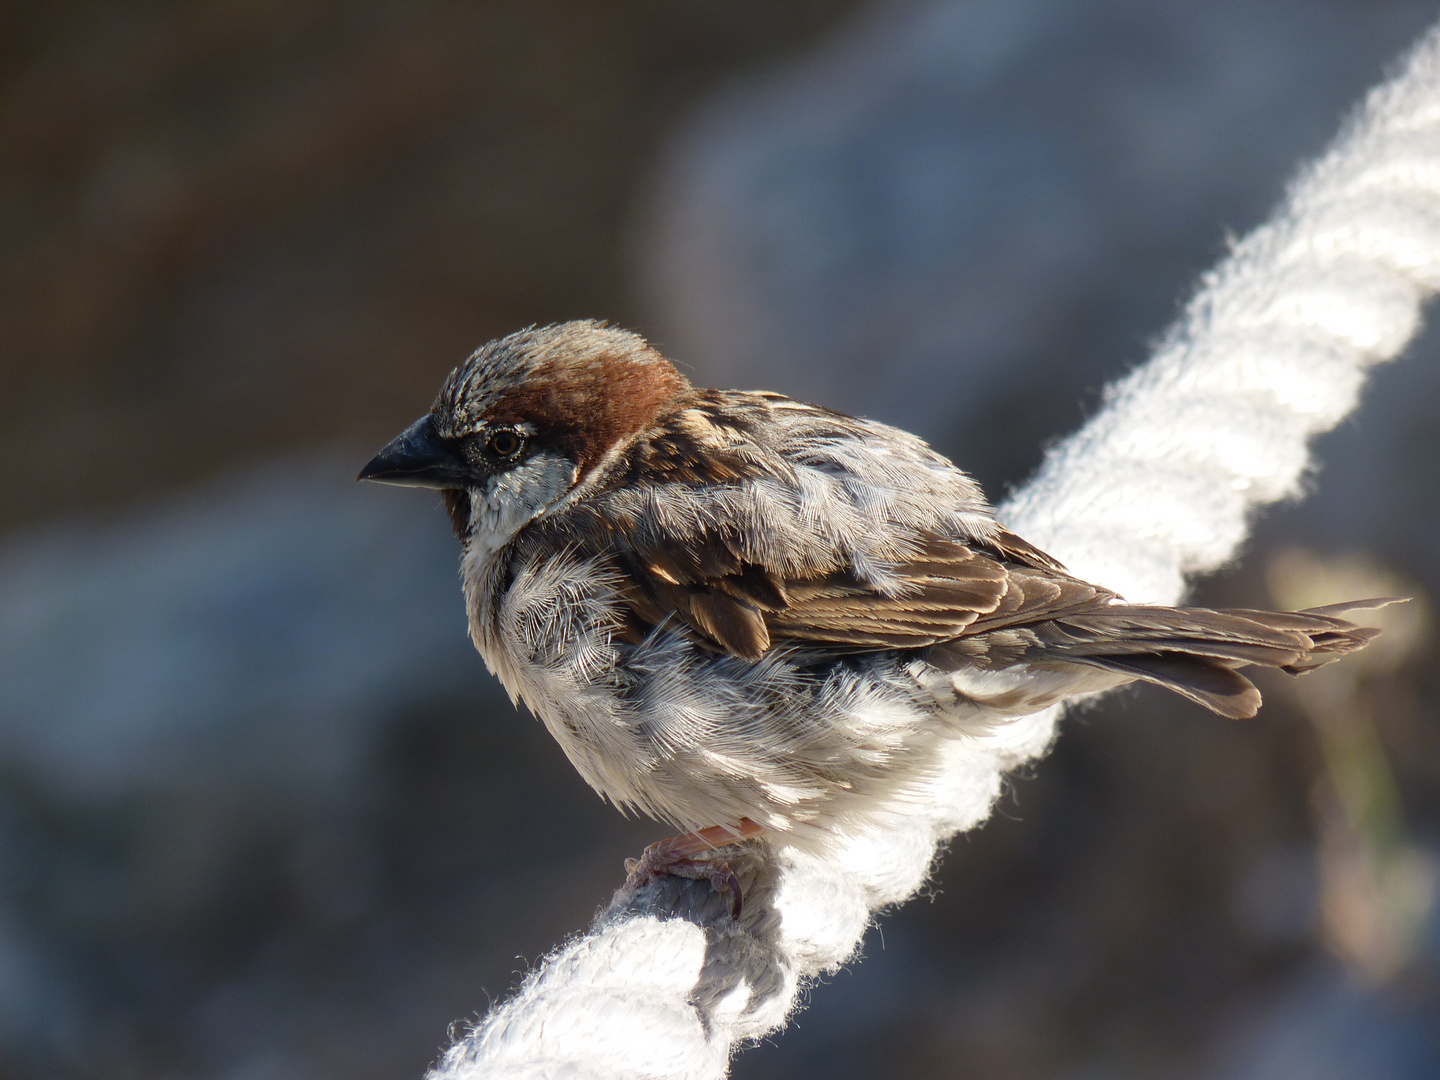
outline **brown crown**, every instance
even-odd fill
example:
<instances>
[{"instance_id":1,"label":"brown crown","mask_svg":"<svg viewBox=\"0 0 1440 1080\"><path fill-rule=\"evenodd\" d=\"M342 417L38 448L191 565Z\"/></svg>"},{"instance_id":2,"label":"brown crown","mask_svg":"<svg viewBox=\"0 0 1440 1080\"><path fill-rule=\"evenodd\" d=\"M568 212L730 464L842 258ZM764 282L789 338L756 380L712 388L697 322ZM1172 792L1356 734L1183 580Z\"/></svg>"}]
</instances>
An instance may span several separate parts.
<instances>
[{"instance_id":1,"label":"brown crown","mask_svg":"<svg viewBox=\"0 0 1440 1080\"><path fill-rule=\"evenodd\" d=\"M538 441L561 450L576 462L582 478L615 446L650 426L663 409L689 387L688 381L640 336L592 322L578 322L516 333L484 346L448 379L435 408L436 423L442 434L460 434L481 424L532 424Z\"/></svg>"}]
</instances>

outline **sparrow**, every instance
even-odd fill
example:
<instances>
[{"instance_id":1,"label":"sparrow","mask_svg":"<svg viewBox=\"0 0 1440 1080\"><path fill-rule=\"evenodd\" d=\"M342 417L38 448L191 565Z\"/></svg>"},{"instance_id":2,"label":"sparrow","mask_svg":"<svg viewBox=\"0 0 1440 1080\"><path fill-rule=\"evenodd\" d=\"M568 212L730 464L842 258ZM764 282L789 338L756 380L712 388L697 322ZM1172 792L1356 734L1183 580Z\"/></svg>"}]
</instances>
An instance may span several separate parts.
<instances>
[{"instance_id":1,"label":"sparrow","mask_svg":"<svg viewBox=\"0 0 1440 1080\"><path fill-rule=\"evenodd\" d=\"M1085 581L999 523L976 482L913 434L772 393L696 388L642 336L592 320L522 330L484 345L449 375L431 409L366 464L358 479L439 490L461 548L461 572L471 637L490 671L543 722L585 781L612 803L689 830L628 863L633 885L667 872L709 878L740 902L739 886L714 850L759 835L821 852L840 837L904 815L935 772L944 741L982 733L1057 703L1136 681L1157 684L1230 719L1254 716L1262 697L1239 669L1251 665L1300 673L1336 660L1376 635L1339 617L1374 600L1288 613L1129 604L1111 590Z\"/></svg>"}]
</instances>

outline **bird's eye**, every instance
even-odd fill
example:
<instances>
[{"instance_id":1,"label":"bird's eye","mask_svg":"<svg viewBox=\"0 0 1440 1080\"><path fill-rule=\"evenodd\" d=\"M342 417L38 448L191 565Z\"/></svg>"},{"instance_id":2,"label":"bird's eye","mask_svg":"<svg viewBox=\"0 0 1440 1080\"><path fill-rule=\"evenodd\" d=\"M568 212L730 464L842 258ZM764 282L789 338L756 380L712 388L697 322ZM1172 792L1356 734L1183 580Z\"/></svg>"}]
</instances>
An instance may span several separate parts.
<instances>
[{"instance_id":1,"label":"bird's eye","mask_svg":"<svg viewBox=\"0 0 1440 1080\"><path fill-rule=\"evenodd\" d=\"M518 455L523 446L523 440L521 436L513 431L501 430L493 433L487 439L485 446L487 452L494 458L505 460L511 459Z\"/></svg>"}]
</instances>

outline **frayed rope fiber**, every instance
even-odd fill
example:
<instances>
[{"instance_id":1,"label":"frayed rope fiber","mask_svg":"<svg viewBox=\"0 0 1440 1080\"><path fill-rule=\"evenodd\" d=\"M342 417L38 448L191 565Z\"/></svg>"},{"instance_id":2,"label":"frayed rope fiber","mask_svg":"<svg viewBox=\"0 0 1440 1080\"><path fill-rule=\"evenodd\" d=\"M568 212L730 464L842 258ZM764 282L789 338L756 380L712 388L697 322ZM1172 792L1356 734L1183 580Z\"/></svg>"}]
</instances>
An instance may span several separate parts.
<instances>
[{"instance_id":1,"label":"frayed rope fiber","mask_svg":"<svg viewBox=\"0 0 1440 1080\"><path fill-rule=\"evenodd\" d=\"M1278 216L1243 240L1210 276L1151 361L1111 388L1104 411L1050 455L1035 478L999 512L1004 523L1063 561L1075 573L1141 602L1174 603L1183 595L1185 575L1217 568L1245 538L1250 509L1297 493L1311 436L1331 428L1354 407L1368 366L1395 357L1417 332L1422 301L1440 287L1440 31L1438 26L1421 41L1396 79L1376 90L1327 153L1299 176ZM985 820L1007 770L1044 752L1053 738L1058 708L1009 723L990 736L949 741L947 766L914 816L882 834L854 837L829 858L747 844L730 860L747 891L742 917L730 919L728 898L703 883L668 877L634 893L621 892L588 932L561 947L445 1054L429 1079L723 1078L736 1045L782 1028L803 983L851 958L876 909L909 898L924 882L940 842Z\"/></svg>"}]
</instances>

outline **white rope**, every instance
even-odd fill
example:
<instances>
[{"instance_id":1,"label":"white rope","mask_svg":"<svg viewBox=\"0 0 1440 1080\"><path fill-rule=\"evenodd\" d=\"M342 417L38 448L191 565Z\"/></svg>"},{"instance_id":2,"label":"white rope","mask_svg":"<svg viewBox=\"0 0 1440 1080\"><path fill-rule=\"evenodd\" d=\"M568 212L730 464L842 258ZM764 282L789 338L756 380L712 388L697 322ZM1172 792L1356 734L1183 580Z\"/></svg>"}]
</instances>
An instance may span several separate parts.
<instances>
[{"instance_id":1,"label":"white rope","mask_svg":"<svg viewBox=\"0 0 1440 1080\"><path fill-rule=\"evenodd\" d=\"M1152 361L1112 387L1105 409L1050 456L1032 482L1001 510L1001 519L1077 572L1141 602L1175 602L1183 594L1185 575L1219 567L1243 541L1251 508L1295 494L1307 463L1307 439L1332 427L1354 407L1368 366L1395 356L1418 331L1421 301L1440 287L1440 30L1438 26L1421 41L1397 79L1373 92L1358 116L1320 161L1300 175L1278 217L1239 243L1203 286ZM591 930L558 950L444 1056L430 1080L478 1078L723 1078L734 1046L782 1027L804 981L837 967L853 954L876 908L908 898L922 885L940 842L986 818L1006 770L1046 750L1060 711L1053 710L1022 719L983 739L955 740L927 809L881 835L853 838L837 856L822 860L785 848L744 850L731 862L748 887L744 913L737 925L728 916L728 900L702 883L667 878L635 894L620 894Z\"/></svg>"}]
</instances>

